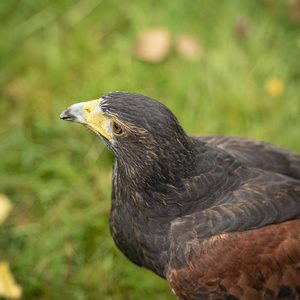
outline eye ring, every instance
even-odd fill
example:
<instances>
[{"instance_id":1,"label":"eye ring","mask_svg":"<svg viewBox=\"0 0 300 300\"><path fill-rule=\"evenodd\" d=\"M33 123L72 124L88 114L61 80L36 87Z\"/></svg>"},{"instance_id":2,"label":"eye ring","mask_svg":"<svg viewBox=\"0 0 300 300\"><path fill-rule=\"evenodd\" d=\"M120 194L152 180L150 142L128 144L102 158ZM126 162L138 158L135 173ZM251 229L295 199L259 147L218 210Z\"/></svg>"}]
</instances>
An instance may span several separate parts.
<instances>
[{"instance_id":1,"label":"eye ring","mask_svg":"<svg viewBox=\"0 0 300 300\"><path fill-rule=\"evenodd\" d=\"M122 126L117 123L114 121L112 121L112 130L115 135L120 136L124 134L124 132Z\"/></svg>"}]
</instances>

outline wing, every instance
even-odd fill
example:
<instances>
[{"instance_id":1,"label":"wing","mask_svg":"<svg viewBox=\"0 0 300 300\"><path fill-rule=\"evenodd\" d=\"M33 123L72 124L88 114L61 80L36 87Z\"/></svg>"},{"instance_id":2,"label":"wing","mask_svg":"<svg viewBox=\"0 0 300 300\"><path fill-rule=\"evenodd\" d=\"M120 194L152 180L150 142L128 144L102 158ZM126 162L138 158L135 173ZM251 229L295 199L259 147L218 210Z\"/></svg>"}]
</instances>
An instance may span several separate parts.
<instances>
[{"instance_id":1,"label":"wing","mask_svg":"<svg viewBox=\"0 0 300 300\"><path fill-rule=\"evenodd\" d=\"M181 299L279 299L298 299L300 295L300 220L294 220L280 224L272 225L258 229L241 232L221 234L205 240L199 240L196 233L191 230L188 242L184 236L174 238L172 246L173 255L167 275L170 286L176 295Z\"/></svg>"},{"instance_id":2,"label":"wing","mask_svg":"<svg viewBox=\"0 0 300 300\"><path fill-rule=\"evenodd\" d=\"M208 208L177 219L171 224L171 256L167 277L170 285L180 299L270 299L274 298L295 299L300 293L300 183L298 177L298 170L299 156L286 150L264 143L234 138L212 137L200 138L212 147L217 147L231 154L242 165L234 170L240 179L240 184L235 190L226 190L219 199Z\"/></svg>"},{"instance_id":3,"label":"wing","mask_svg":"<svg viewBox=\"0 0 300 300\"><path fill-rule=\"evenodd\" d=\"M226 151L238 159L246 166L283 174L293 178L300 179L300 155L288 150L276 146L272 144L250 139L224 136L215 136L203 135L201 136L192 136L195 138L209 144L209 145L218 147Z\"/></svg>"}]
</instances>

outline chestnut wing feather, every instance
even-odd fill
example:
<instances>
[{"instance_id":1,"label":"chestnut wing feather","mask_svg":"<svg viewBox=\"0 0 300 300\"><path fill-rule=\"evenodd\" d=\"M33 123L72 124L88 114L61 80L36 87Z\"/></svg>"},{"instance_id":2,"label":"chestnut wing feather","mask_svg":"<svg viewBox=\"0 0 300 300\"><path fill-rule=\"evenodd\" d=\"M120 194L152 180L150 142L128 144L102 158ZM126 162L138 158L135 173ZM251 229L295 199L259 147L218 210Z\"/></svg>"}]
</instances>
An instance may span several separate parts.
<instances>
[{"instance_id":1,"label":"chestnut wing feather","mask_svg":"<svg viewBox=\"0 0 300 300\"><path fill-rule=\"evenodd\" d=\"M192 231L188 243L182 239L174 238L172 246L176 250L171 262L167 278L172 289L180 299L278 299L298 299L300 295L300 219L294 220L253 230L221 234L205 240L199 240L196 235L192 239Z\"/></svg>"}]
</instances>

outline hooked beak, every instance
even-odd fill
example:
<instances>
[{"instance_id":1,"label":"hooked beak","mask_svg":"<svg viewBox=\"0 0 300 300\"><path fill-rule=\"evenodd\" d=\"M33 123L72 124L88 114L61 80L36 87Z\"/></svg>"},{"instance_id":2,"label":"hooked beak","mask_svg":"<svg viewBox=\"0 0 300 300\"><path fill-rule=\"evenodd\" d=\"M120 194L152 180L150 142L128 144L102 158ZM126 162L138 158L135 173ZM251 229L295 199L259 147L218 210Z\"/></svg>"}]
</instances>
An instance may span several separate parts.
<instances>
[{"instance_id":1,"label":"hooked beak","mask_svg":"<svg viewBox=\"0 0 300 300\"><path fill-rule=\"evenodd\" d=\"M60 119L67 121L70 121L78 123L85 125L87 125L87 120L83 112L83 109L86 103L87 102L80 102L82 103L77 103L72 105L62 112L60 116Z\"/></svg>"},{"instance_id":2,"label":"hooked beak","mask_svg":"<svg viewBox=\"0 0 300 300\"><path fill-rule=\"evenodd\" d=\"M102 99L100 99L88 101L89 102L83 102L74 104L69 107L61 113L60 118L66 121L70 121L82 124L86 126L95 132L103 136L108 140L112 139L110 133L111 129L111 120L108 116L103 113L98 105Z\"/></svg>"}]
</instances>

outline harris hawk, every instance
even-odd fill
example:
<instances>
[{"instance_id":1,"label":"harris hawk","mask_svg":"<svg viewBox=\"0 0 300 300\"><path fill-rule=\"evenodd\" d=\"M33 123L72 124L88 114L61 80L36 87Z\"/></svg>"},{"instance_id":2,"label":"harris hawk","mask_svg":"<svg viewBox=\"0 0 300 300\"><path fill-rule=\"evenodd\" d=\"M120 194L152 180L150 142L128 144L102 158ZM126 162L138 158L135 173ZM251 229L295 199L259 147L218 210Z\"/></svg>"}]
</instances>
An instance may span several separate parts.
<instances>
[{"instance_id":1,"label":"harris hawk","mask_svg":"<svg viewBox=\"0 0 300 300\"><path fill-rule=\"evenodd\" d=\"M165 105L144 95L121 92L115 92L104 95L100 99L74 104L60 114L61 119L80 123L95 131L115 157L112 182L111 211L109 225L112 236L118 248L134 263L149 269L167 280L172 290L179 299L300 299L300 156L292 152L264 142L242 138L222 136L191 136L186 133L174 115Z\"/></svg>"}]
</instances>

